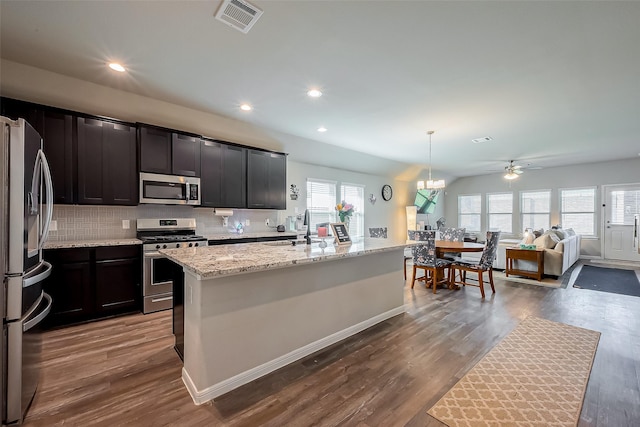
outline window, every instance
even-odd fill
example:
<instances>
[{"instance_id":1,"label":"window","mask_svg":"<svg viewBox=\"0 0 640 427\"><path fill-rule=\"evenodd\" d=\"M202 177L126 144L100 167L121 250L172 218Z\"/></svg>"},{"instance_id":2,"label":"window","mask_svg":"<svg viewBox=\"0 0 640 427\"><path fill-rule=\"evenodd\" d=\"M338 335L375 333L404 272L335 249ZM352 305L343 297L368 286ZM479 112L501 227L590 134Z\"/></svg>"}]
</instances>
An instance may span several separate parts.
<instances>
[{"instance_id":1,"label":"window","mask_svg":"<svg viewBox=\"0 0 640 427\"><path fill-rule=\"evenodd\" d=\"M611 191L611 223L618 225L633 225L634 221L634 214L640 214L640 190L619 190L617 191Z\"/></svg>"},{"instance_id":2,"label":"window","mask_svg":"<svg viewBox=\"0 0 640 427\"><path fill-rule=\"evenodd\" d=\"M494 231L498 230L504 233L512 233L512 222L513 200L513 193L497 193L495 194L487 194L488 229Z\"/></svg>"},{"instance_id":3,"label":"window","mask_svg":"<svg viewBox=\"0 0 640 427\"><path fill-rule=\"evenodd\" d=\"M531 228L534 230L542 229L547 230L550 226L550 197L551 193L548 189L543 191L537 191L521 192L521 206L522 224L523 230L527 228Z\"/></svg>"},{"instance_id":4,"label":"window","mask_svg":"<svg viewBox=\"0 0 640 427\"><path fill-rule=\"evenodd\" d=\"M475 195L462 195L458 196L458 227L465 228L467 232L477 232L481 231L481 197L480 193Z\"/></svg>"},{"instance_id":5,"label":"window","mask_svg":"<svg viewBox=\"0 0 640 427\"><path fill-rule=\"evenodd\" d=\"M336 200L336 182L316 179L307 179L307 208L309 212L310 222L309 230L314 232L318 223L329 223L336 222L336 214L335 210Z\"/></svg>"},{"instance_id":6,"label":"window","mask_svg":"<svg viewBox=\"0 0 640 427\"><path fill-rule=\"evenodd\" d=\"M354 212L351 219L349 227L349 233L351 237L364 237L364 186L356 184L345 184L347 183L341 185L341 200L354 205Z\"/></svg>"},{"instance_id":7,"label":"window","mask_svg":"<svg viewBox=\"0 0 640 427\"><path fill-rule=\"evenodd\" d=\"M591 188L565 189L560 189L560 198L561 224L563 228L571 228L578 234L589 236L596 236L595 211L595 188Z\"/></svg>"}]
</instances>

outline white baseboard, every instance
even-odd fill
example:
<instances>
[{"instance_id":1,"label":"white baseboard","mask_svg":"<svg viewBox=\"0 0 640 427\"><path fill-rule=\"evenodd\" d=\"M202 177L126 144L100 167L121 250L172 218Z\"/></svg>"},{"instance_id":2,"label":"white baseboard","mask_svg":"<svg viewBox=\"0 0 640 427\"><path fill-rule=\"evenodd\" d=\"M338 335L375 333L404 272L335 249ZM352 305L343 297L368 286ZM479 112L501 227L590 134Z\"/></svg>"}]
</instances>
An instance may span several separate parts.
<instances>
[{"instance_id":1,"label":"white baseboard","mask_svg":"<svg viewBox=\"0 0 640 427\"><path fill-rule=\"evenodd\" d=\"M252 381L302 358L360 332L385 320L405 312L404 306L400 306L393 309L311 343L270 361L229 378L202 390L198 390L185 368L182 369L182 379L193 400L196 405L202 404Z\"/></svg>"}]
</instances>

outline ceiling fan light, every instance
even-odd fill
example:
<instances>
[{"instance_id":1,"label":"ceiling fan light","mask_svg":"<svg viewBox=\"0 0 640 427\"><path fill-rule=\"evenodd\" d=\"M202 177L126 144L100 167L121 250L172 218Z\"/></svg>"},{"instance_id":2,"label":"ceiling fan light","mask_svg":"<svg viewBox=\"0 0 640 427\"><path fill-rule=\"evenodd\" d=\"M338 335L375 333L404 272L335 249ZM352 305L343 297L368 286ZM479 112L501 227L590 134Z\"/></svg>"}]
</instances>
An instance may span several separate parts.
<instances>
[{"instance_id":1,"label":"ceiling fan light","mask_svg":"<svg viewBox=\"0 0 640 427\"><path fill-rule=\"evenodd\" d=\"M425 187L425 181L423 180L421 180L417 182L417 190L423 190Z\"/></svg>"},{"instance_id":2,"label":"ceiling fan light","mask_svg":"<svg viewBox=\"0 0 640 427\"><path fill-rule=\"evenodd\" d=\"M513 172L510 172L504 175L505 180L506 179L511 180L517 179L519 176L520 175Z\"/></svg>"}]
</instances>

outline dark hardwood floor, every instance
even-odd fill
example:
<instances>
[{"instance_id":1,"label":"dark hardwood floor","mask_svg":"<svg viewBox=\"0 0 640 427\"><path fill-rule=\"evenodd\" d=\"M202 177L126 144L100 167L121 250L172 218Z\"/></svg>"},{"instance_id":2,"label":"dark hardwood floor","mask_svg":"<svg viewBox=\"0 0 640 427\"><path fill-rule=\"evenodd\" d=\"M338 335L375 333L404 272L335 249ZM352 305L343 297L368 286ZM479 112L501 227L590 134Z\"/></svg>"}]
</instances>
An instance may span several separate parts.
<instances>
[{"instance_id":1,"label":"dark hardwood floor","mask_svg":"<svg viewBox=\"0 0 640 427\"><path fill-rule=\"evenodd\" d=\"M40 388L25 422L27 426L433 426L442 426L425 412L481 358L525 317L532 315L602 332L578 426L640 426L640 298L571 288L554 289L496 280L496 293L481 301L479 289L470 287L459 291L440 289L436 295L419 284L412 290L405 286L406 313L375 326L359 334L201 406L194 405L181 380L181 363L173 349L170 312L128 316L51 331L45 333L43 369ZM402 279L389 286L403 286Z\"/></svg>"}]
</instances>

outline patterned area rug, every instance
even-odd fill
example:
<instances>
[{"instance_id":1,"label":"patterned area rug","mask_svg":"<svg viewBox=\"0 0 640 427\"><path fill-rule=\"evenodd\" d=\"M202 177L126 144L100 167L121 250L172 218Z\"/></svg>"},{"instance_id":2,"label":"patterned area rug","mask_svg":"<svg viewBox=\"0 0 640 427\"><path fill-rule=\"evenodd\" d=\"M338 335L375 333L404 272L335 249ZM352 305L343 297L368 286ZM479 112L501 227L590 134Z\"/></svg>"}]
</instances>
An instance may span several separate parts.
<instances>
[{"instance_id":1,"label":"patterned area rug","mask_svg":"<svg viewBox=\"0 0 640 427\"><path fill-rule=\"evenodd\" d=\"M513 282L529 284L538 286L558 288L562 287L562 280L559 278L544 276L541 282L535 279L531 279L511 274L508 278L503 271L494 270L493 275L494 279L500 279Z\"/></svg>"},{"instance_id":2,"label":"patterned area rug","mask_svg":"<svg viewBox=\"0 0 640 427\"><path fill-rule=\"evenodd\" d=\"M459 426L575 426L579 418L585 391L600 336L598 332L529 316L514 330L486 355L448 392L427 412L450 427Z\"/></svg>"}]
</instances>

